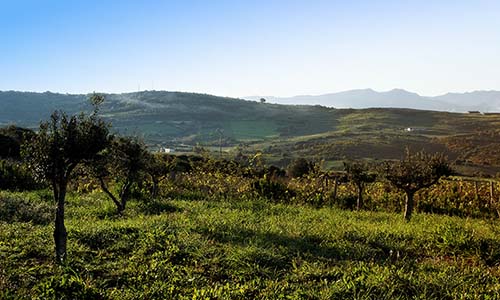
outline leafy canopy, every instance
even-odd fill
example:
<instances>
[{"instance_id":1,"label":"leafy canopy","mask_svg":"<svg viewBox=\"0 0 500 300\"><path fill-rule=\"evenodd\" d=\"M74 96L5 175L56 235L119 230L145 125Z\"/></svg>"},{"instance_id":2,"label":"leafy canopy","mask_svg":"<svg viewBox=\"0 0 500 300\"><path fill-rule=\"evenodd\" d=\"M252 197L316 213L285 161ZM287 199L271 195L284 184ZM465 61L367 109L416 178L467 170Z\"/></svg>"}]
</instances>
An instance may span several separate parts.
<instances>
[{"instance_id":1,"label":"leafy canopy","mask_svg":"<svg viewBox=\"0 0 500 300\"><path fill-rule=\"evenodd\" d=\"M450 175L454 172L449 165L445 156L442 153L430 154L423 151L412 153L407 148L406 155L402 160L392 163L386 163L384 167L385 177L396 187L408 193L414 193L420 189L429 187L438 182L441 177Z\"/></svg>"}]
</instances>

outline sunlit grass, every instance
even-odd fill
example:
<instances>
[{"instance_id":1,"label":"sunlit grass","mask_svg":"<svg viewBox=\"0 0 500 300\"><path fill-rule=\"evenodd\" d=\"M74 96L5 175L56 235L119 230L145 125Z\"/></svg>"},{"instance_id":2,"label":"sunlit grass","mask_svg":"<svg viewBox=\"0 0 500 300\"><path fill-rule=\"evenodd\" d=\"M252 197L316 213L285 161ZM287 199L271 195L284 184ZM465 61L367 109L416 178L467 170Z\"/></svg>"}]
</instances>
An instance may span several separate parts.
<instances>
[{"instance_id":1,"label":"sunlit grass","mask_svg":"<svg viewBox=\"0 0 500 300\"><path fill-rule=\"evenodd\" d=\"M494 300L500 290L500 224L496 221L418 214L408 223L398 214L375 212L355 212L326 207L321 209L270 203L263 200L239 201L199 201L163 200L147 204L132 201L123 216L115 216L113 204L103 194L69 195L67 208L69 241L69 260L65 268L53 265L52 226L18 222L9 224L0 220L0 298L50 298L63 293L77 299L192 299L196 297L226 299L274 299L278 298L313 299L392 299L396 298L473 299L489 296Z\"/></svg>"}]
</instances>

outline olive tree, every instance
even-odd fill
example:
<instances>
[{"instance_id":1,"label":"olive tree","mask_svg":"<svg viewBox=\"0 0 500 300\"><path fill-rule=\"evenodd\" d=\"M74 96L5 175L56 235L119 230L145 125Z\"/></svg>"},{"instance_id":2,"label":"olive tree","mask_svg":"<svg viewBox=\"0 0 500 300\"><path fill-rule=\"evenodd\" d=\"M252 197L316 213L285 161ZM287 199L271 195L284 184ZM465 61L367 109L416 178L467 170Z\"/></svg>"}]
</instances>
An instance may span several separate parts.
<instances>
[{"instance_id":1,"label":"olive tree","mask_svg":"<svg viewBox=\"0 0 500 300\"><path fill-rule=\"evenodd\" d=\"M151 197L154 199L158 197L159 189L159 184L167 178L170 174L173 168L173 163L174 157L170 155L161 153L153 153L155 154L150 154L148 158L149 158L147 168L147 172L151 180L152 185L151 188Z\"/></svg>"},{"instance_id":2,"label":"olive tree","mask_svg":"<svg viewBox=\"0 0 500 300\"><path fill-rule=\"evenodd\" d=\"M344 162L344 169L346 172L349 180L356 185L357 191L357 207L356 205L357 211L361 209L363 205L363 192L365 188L366 184L374 182L376 178L376 174L370 171L370 168L368 164L361 162Z\"/></svg>"},{"instance_id":3,"label":"olive tree","mask_svg":"<svg viewBox=\"0 0 500 300\"><path fill-rule=\"evenodd\" d=\"M452 175L452 170L447 161L444 155L440 153L430 154L423 151L412 153L407 149L405 157L399 161L391 163L386 163L384 167L384 174L387 180L399 189L405 192L406 196L404 218L408 221L410 220L414 206L414 194L421 189L430 187L438 182L441 177Z\"/></svg>"},{"instance_id":4,"label":"olive tree","mask_svg":"<svg viewBox=\"0 0 500 300\"><path fill-rule=\"evenodd\" d=\"M118 213L122 213L126 207L127 202L130 198L133 184L141 182L148 165L148 153L144 144L136 139L128 137L115 137L110 144L108 148L99 155L96 160L86 166L90 174L97 179L102 190L106 193L116 206ZM115 191L110 187L109 182L114 183Z\"/></svg>"},{"instance_id":5,"label":"olive tree","mask_svg":"<svg viewBox=\"0 0 500 300\"><path fill-rule=\"evenodd\" d=\"M310 173L314 168L314 163L310 162L304 158L300 157L302 158L298 158L291 162L287 169L287 172L289 176L293 178L302 177L302 176Z\"/></svg>"},{"instance_id":6,"label":"olive tree","mask_svg":"<svg viewBox=\"0 0 500 300\"><path fill-rule=\"evenodd\" d=\"M192 166L188 156L184 155L173 155L161 153L152 153L148 155L148 159L146 168L146 172L151 180L151 197L154 198L158 197L160 183L167 179L175 181L178 173L188 172L192 170Z\"/></svg>"},{"instance_id":7,"label":"olive tree","mask_svg":"<svg viewBox=\"0 0 500 300\"><path fill-rule=\"evenodd\" d=\"M55 220L54 236L56 260L60 263L64 262L66 255L67 234L64 222L65 199L68 183L76 166L93 161L97 156L109 143L110 137L108 124L98 117L98 105L104 100L102 96L95 94L90 98L95 108L93 113L89 115L82 113L78 115L70 116L61 111L54 111L49 120L41 123L38 132L23 144L22 154L27 166L37 179L45 181L51 185L54 199L57 204Z\"/></svg>"}]
</instances>

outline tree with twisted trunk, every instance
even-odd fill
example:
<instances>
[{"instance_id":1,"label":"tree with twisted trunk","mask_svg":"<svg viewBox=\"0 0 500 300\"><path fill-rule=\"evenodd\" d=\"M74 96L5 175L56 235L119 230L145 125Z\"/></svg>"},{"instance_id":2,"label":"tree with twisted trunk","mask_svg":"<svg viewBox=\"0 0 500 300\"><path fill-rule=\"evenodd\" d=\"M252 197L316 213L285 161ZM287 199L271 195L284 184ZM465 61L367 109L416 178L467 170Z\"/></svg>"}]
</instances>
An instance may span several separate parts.
<instances>
[{"instance_id":1,"label":"tree with twisted trunk","mask_svg":"<svg viewBox=\"0 0 500 300\"><path fill-rule=\"evenodd\" d=\"M393 184L397 188L405 192L406 196L404 217L408 222L411 218L414 206L414 196L420 189L427 188L437 183L441 177L451 175L453 171L449 165L445 156L440 153L430 154L423 151L412 153L407 148L405 157L399 161L391 163L386 163L384 167L384 174L387 180Z\"/></svg>"},{"instance_id":2,"label":"tree with twisted trunk","mask_svg":"<svg viewBox=\"0 0 500 300\"><path fill-rule=\"evenodd\" d=\"M87 170L93 177L97 179L101 188L104 192L113 202L116 205L119 215L125 210L127 203L131 196L132 188L133 184L141 182L147 169L149 154L144 144L136 139L128 137L115 137L112 141L109 147L98 156L98 158L86 166ZM110 181L117 189L116 193L110 186Z\"/></svg>"}]
</instances>

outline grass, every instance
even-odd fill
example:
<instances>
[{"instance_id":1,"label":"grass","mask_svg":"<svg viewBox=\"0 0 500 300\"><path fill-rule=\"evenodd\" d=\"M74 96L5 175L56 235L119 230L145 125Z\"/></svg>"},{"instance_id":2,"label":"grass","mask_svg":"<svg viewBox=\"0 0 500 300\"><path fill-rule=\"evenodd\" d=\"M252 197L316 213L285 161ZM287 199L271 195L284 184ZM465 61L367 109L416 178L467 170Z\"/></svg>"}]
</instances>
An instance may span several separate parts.
<instances>
[{"instance_id":1,"label":"grass","mask_svg":"<svg viewBox=\"0 0 500 300\"><path fill-rule=\"evenodd\" d=\"M277 136L278 134L275 123L272 121L260 120L262 121L244 120L239 121L235 121L229 122L226 126L232 137L236 138L239 140L255 140Z\"/></svg>"},{"instance_id":2,"label":"grass","mask_svg":"<svg viewBox=\"0 0 500 300\"><path fill-rule=\"evenodd\" d=\"M333 208L316 208L274 204L258 199L244 202L163 200L149 203L131 202L124 216L116 217L112 203L99 193L88 195L69 195L67 207L67 225L69 236L69 259L66 266L58 266L53 263L52 225L37 225L32 222L0 222L0 298L81 299L497 299L500 292L500 223L496 220L463 219L417 213L411 223L406 223L399 214L345 211ZM2 192L2 197L9 196L36 199L37 193L10 194Z\"/></svg>"}]
</instances>

